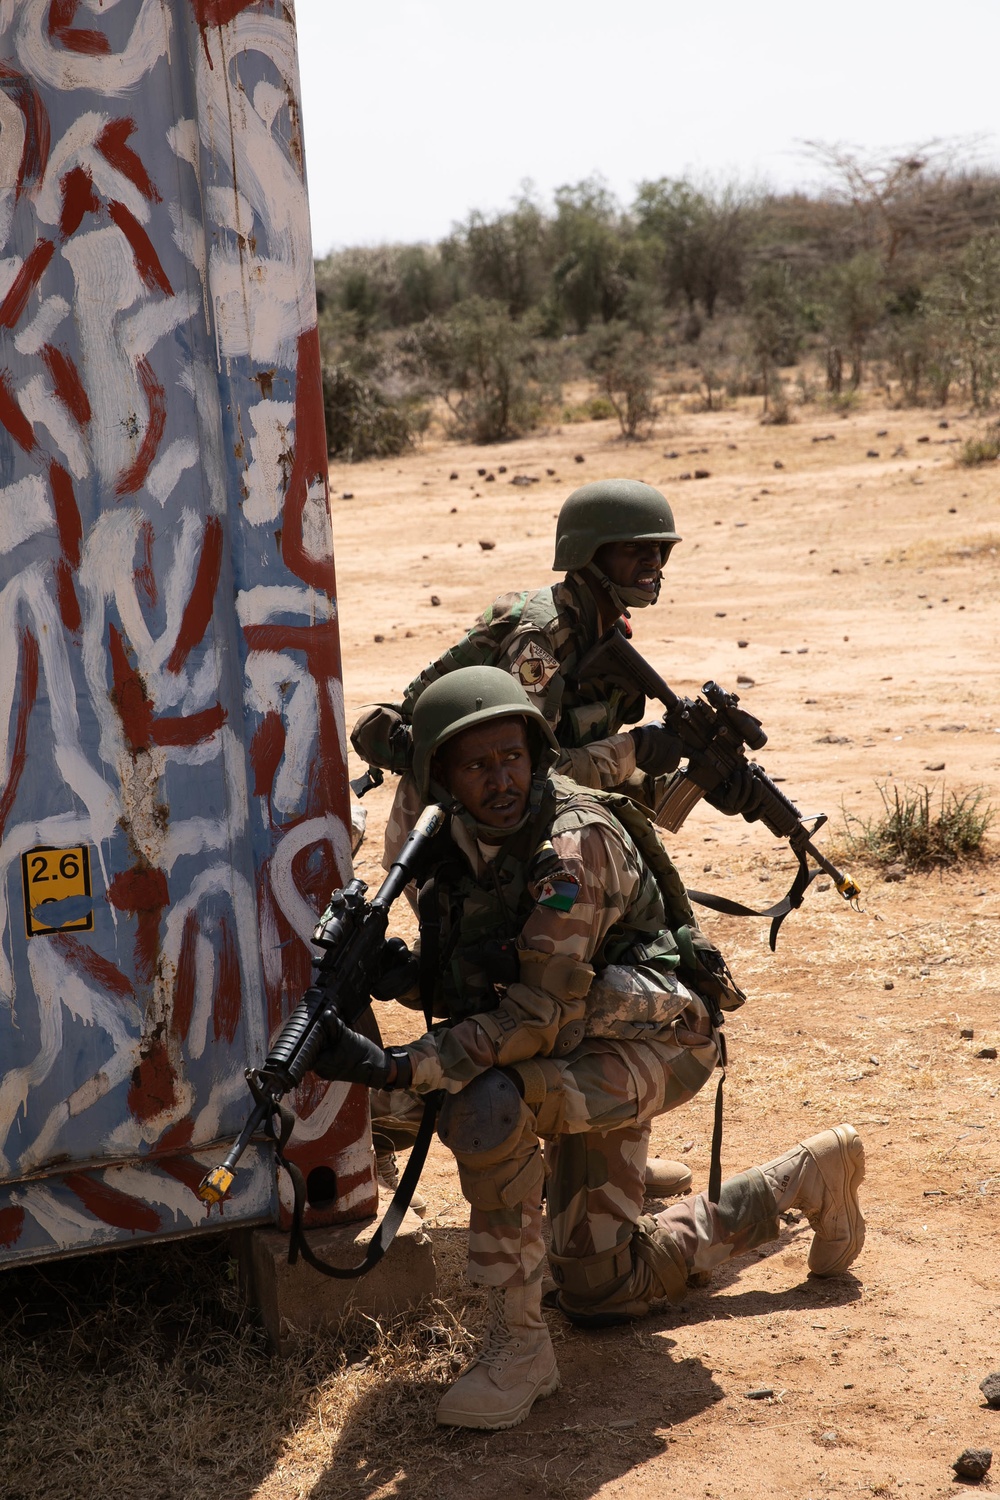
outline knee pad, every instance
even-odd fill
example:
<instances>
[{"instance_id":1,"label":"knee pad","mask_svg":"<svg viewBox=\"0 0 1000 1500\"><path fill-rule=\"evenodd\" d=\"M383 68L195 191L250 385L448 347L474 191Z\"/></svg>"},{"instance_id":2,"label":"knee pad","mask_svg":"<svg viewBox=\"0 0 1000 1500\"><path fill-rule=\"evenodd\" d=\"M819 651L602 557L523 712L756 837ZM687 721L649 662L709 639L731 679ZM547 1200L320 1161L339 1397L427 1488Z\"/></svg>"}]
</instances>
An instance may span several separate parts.
<instances>
[{"instance_id":1,"label":"knee pad","mask_svg":"<svg viewBox=\"0 0 1000 1500\"><path fill-rule=\"evenodd\" d=\"M473 1206L485 1210L512 1208L538 1191L545 1176L542 1154L534 1133L525 1129L529 1114L513 1081L495 1067L480 1075L457 1094L449 1094L441 1111L438 1128L439 1137L456 1156L463 1192Z\"/></svg>"},{"instance_id":2,"label":"knee pad","mask_svg":"<svg viewBox=\"0 0 1000 1500\"><path fill-rule=\"evenodd\" d=\"M639 1220L629 1240L613 1249L585 1257L565 1257L549 1254L550 1270L559 1288L558 1307L579 1326L598 1328L632 1320L645 1314L653 1300L665 1297L674 1302L682 1300L686 1289L688 1269L680 1252L667 1235L658 1232L654 1218L646 1217Z\"/></svg>"}]
</instances>

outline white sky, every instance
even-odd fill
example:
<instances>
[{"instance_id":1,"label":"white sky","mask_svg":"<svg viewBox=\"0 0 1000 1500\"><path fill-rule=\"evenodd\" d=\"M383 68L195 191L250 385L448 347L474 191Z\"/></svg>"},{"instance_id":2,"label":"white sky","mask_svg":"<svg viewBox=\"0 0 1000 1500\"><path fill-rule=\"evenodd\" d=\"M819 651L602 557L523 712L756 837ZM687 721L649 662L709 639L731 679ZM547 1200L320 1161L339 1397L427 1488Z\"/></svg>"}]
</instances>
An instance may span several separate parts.
<instances>
[{"instance_id":1,"label":"white sky","mask_svg":"<svg viewBox=\"0 0 1000 1500\"><path fill-rule=\"evenodd\" d=\"M555 187L599 172L626 202L641 179L695 173L765 177L778 186L815 183L820 173L797 144L808 138L851 142L866 148L896 147L939 137L981 137L978 158L996 160L1000 2L991 0L841 0L823 5L807 0L505 0L489 5L480 0L296 0L305 138L315 252L321 256L336 246L439 239L472 209L501 210L529 177L546 201Z\"/></svg>"}]
</instances>

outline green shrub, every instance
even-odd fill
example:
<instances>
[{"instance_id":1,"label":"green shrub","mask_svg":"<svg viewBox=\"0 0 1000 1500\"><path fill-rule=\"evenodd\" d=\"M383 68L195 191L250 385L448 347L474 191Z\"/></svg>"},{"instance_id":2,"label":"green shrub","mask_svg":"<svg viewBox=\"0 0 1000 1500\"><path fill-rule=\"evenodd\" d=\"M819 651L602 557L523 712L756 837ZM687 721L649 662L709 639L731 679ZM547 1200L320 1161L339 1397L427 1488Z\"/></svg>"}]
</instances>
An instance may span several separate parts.
<instances>
[{"instance_id":1,"label":"green shrub","mask_svg":"<svg viewBox=\"0 0 1000 1500\"><path fill-rule=\"evenodd\" d=\"M957 461L961 466L972 467L982 464L996 461L1000 456L1000 425L994 424L980 436L967 439L958 452Z\"/></svg>"},{"instance_id":2,"label":"green shrub","mask_svg":"<svg viewBox=\"0 0 1000 1500\"><path fill-rule=\"evenodd\" d=\"M340 364L323 369L323 393L328 455L351 463L374 457L396 456L413 444L416 431L420 429L419 415L390 400L374 383L362 378Z\"/></svg>"},{"instance_id":3,"label":"green shrub","mask_svg":"<svg viewBox=\"0 0 1000 1500\"><path fill-rule=\"evenodd\" d=\"M966 793L946 792L942 785L938 805L934 790L926 786L889 788L885 783L877 786L883 805L883 813L866 820L844 812L850 851L884 866L901 863L914 870L954 865L967 858L982 856L985 836L996 816L996 809L988 802L986 788L978 787Z\"/></svg>"}]
</instances>

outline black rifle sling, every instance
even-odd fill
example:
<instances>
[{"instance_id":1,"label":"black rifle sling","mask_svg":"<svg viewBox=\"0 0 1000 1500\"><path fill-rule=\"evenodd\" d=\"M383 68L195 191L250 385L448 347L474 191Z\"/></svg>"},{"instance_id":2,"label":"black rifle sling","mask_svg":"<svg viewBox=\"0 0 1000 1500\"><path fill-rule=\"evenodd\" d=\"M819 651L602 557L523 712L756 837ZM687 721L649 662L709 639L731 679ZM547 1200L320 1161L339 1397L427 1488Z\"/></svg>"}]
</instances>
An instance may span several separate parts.
<instances>
[{"instance_id":1,"label":"black rifle sling","mask_svg":"<svg viewBox=\"0 0 1000 1500\"><path fill-rule=\"evenodd\" d=\"M779 902L763 910L758 910L727 898L689 888L687 893L691 901L699 905L726 915L771 918L769 944L771 951L775 950L778 931L785 917L793 910L801 906L805 892L812 880L822 873L822 869L809 870L804 855L800 853L798 857L798 868L788 892Z\"/></svg>"},{"instance_id":2,"label":"black rifle sling","mask_svg":"<svg viewBox=\"0 0 1000 1500\"><path fill-rule=\"evenodd\" d=\"M303 1232L302 1223L306 1197L306 1184L301 1170L285 1157L283 1149L292 1128L293 1118L289 1110L280 1109L281 1133L276 1140L276 1157L289 1175L293 1188L293 1215L287 1264L294 1265L299 1255L316 1271L331 1278L356 1279L367 1273L382 1259L395 1237L407 1212L426 1160L440 1103L440 1095L436 1092L426 1097L419 1127L405 1167L391 1201L368 1246L364 1259L352 1268L335 1267L313 1253ZM432 877L421 886L418 896L418 914L421 938L419 965L420 997L428 1031L432 1025L434 996L439 967L440 943L440 919L436 880ZM377 1024L370 1007L366 1014L377 1032Z\"/></svg>"}]
</instances>

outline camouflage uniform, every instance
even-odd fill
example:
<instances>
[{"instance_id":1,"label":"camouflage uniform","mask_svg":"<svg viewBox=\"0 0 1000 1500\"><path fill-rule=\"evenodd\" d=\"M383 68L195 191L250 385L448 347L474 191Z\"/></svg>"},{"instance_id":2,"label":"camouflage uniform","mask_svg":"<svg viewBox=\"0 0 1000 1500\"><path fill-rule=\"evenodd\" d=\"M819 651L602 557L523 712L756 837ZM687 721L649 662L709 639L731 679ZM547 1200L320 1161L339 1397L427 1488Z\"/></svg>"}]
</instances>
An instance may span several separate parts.
<instances>
[{"instance_id":1,"label":"camouflage uniform","mask_svg":"<svg viewBox=\"0 0 1000 1500\"><path fill-rule=\"evenodd\" d=\"M585 787L610 788L630 785L637 778L634 740L622 727L639 722L645 709L645 697L627 692L621 685L596 677L578 684L573 673L603 632L592 588L580 573L571 573L562 581L537 591L500 595L458 643L429 664L407 687L402 706L402 718L408 722L416 702L426 687L447 673L463 667L490 665L511 673L545 715L562 749L554 769ZM423 802L408 771L401 776L386 828L384 864L388 868L415 821ZM364 716L352 732L358 749L380 765L391 764L389 746L363 736L368 722L377 735L378 713Z\"/></svg>"},{"instance_id":2,"label":"camouflage uniform","mask_svg":"<svg viewBox=\"0 0 1000 1500\"><path fill-rule=\"evenodd\" d=\"M641 1209L650 1122L655 1116L691 1099L718 1063L718 1044L705 1002L676 977L680 956L670 927L693 921L681 886L665 891L628 833L603 801L556 777L545 810L490 863L460 817L453 818L453 837L463 861L439 872L443 975L435 1009L450 1018L407 1048L416 1096L441 1088L447 1095L438 1130L456 1154L464 1193L471 1204L469 1279L495 1288L536 1281L542 1275L542 1190L547 1174L553 1267L627 1253ZM375 1095L374 1126L402 1144L412 1129L412 1112L403 1095ZM496 947L513 938L516 971L503 982L497 978Z\"/></svg>"}]
</instances>

